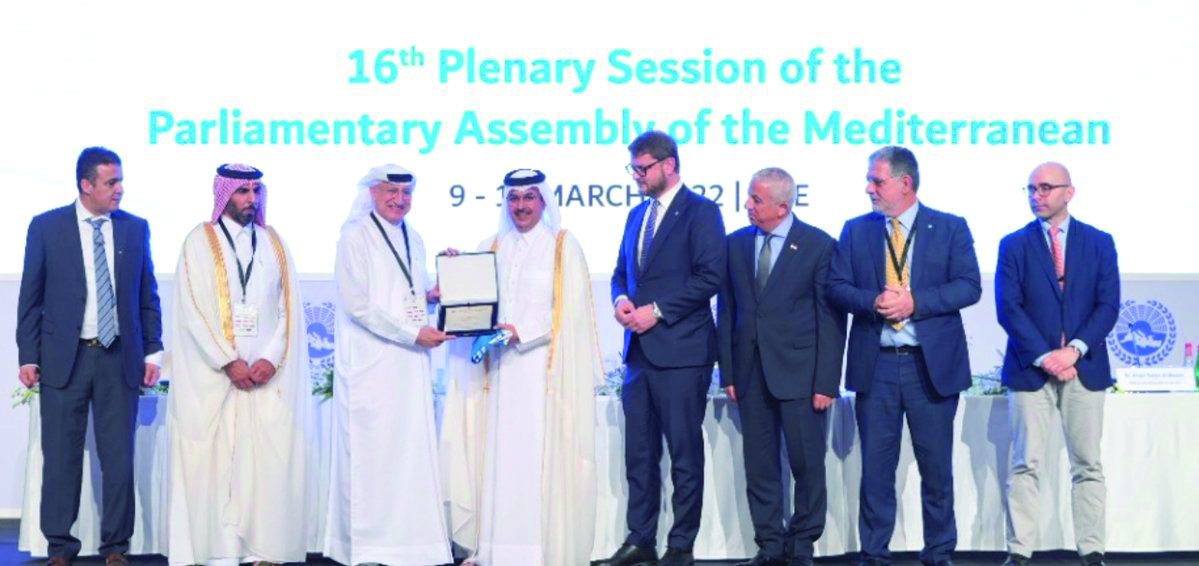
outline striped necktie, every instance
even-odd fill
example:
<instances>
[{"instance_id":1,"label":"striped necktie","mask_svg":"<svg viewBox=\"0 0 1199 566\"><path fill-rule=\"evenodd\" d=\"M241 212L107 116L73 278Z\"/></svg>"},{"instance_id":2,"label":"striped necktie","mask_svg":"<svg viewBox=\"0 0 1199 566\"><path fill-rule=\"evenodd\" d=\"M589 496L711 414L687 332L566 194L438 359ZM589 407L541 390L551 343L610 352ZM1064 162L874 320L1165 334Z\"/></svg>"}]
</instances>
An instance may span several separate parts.
<instances>
[{"instance_id":1,"label":"striped necktie","mask_svg":"<svg viewBox=\"0 0 1199 566\"><path fill-rule=\"evenodd\" d=\"M1051 253L1058 282L1061 289L1064 289L1065 279L1065 275L1064 255L1062 252L1060 240L1058 237L1061 231L1061 226L1054 226L1049 229L1049 233L1051 244Z\"/></svg>"},{"instance_id":2,"label":"striped necktie","mask_svg":"<svg viewBox=\"0 0 1199 566\"><path fill-rule=\"evenodd\" d=\"M97 325L97 337L102 345L106 348L111 345L117 334L115 298L105 251L105 243L101 226L107 220L101 217L86 220L93 228L93 236L94 270L96 283Z\"/></svg>"}]
</instances>

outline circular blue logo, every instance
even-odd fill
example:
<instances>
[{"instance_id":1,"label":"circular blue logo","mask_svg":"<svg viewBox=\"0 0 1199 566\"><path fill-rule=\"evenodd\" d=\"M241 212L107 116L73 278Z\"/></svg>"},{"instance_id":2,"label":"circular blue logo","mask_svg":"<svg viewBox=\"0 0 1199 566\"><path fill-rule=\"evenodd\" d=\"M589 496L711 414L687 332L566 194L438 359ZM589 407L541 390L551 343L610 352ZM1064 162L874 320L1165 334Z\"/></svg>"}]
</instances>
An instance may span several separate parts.
<instances>
[{"instance_id":1,"label":"circular blue logo","mask_svg":"<svg viewBox=\"0 0 1199 566\"><path fill-rule=\"evenodd\" d=\"M1132 366L1153 366L1166 359L1174 347L1177 336L1177 325L1172 313L1159 301L1150 300L1143 303L1130 300L1122 303L1115 327L1106 340L1109 348L1123 363Z\"/></svg>"}]
</instances>

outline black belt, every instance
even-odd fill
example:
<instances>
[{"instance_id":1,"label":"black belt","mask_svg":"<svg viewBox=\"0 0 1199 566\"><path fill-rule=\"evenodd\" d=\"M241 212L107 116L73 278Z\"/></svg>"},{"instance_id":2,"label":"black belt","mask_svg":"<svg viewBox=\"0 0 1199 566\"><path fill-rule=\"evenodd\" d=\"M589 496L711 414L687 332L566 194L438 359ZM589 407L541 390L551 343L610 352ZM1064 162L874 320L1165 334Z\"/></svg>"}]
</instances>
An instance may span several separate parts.
<instances>
[{"instance_id":1,"label":"black belt","mask_svg":"<svg viewBox=\"0 0 1199 566\"><path fill-rule=\"evenodd\" d=\"M99 338L91 338L87 339L81 339L81 341L86 347L93 348L106 349L101 342ZM120 336L116 336L118 337L114 337L113 341L110 345L115 345Z\"/></svg>"},{"instance_id":2,"label":"black belt","mask_svg":"<svg viewBox=\"0 0 1199 566\"><path fill-rule=\"evenodd\" d=\"M890 353L896 355L900 355L904 356L917 354L921 352L920 346L915 346L904 345L900 346L882 346L879 350L883 353Z\"/></svg>"}]
</instances>

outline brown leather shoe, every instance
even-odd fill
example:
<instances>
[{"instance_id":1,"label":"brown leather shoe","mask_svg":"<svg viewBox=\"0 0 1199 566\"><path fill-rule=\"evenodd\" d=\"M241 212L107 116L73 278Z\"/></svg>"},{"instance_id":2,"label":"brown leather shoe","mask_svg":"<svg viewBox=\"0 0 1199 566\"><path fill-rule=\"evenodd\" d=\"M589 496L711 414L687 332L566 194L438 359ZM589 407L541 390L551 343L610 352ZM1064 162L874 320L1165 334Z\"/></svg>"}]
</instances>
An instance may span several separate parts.
<instances>
[{"instance_id":1,"label":"brown leather shoe","mask_svg":"<svg viewBox=\"0 0 1199 566\"><path fill-rule=\"evenodd\" d=\"M105 561L105 566L130 566L130 563L124 552L112 552L107 555Z\"/></svg>"},{"instance_id":2,"label":"brown leather shoe","mask_svg":"<svg viewBox=\"0 0 1199 566\"><path fill-rule=\"evenodd\" d=\"M46 566L71 566L71 560L64 556L52 556L47 559Z\"/></svg>"}]
</instances>

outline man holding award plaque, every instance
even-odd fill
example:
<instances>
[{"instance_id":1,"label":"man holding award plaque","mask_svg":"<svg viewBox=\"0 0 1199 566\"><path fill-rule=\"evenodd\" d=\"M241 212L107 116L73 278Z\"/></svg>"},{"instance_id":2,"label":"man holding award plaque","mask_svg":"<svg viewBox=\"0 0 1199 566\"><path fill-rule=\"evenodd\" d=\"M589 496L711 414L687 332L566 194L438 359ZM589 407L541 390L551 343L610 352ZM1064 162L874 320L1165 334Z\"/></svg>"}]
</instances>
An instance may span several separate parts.
<instances>
[{"instance_id":1,"label":"man holding award plaque","mask_svg":"<svg viewBox=\"0 0 1199 566\"><path fill-rule=\"evenodd\" d=\"M439 258L439 280L447 332L454 304L476 303L478 322L489 322L482 288L469 291L488 279L498 280L498 315L494 333L478 337L474 349L466 339L453 344L447 366L448 383L441 447L441 463L451 538L468 556L466 563L482 566L588 564L595 528L594 388L602 374L587 264L576 238L560 228L560 216L551 190L540 171L523 169L506 174L499 232L478 246L481 253ZM464 271L473 274L471 285L462 283L463 265L473 264ZM487 272L488 261L494 261L495 272ZM476 315L457 315L463 320Z\"/></svg>"},{"instance_id":2,"label":"man holding award plaque","mask_svg":"<svg viewBox=\"0 0 1199 566\"><path fill-rule=\"evenodd\" d=\"M416 180L409 171L393 164L371 169L358 185L358 196L341 231L334 267L339 300L336 330L334 395L333 458L325 555L343 564L381 563L393 566L439 564L452 562L443 521L443 500L440 493L432 386L432 371L429 350L451 338L428 324L427 304L437 298L426 272L425 246L420 236L406 221Z\"/></svg>"}]
</instances>

